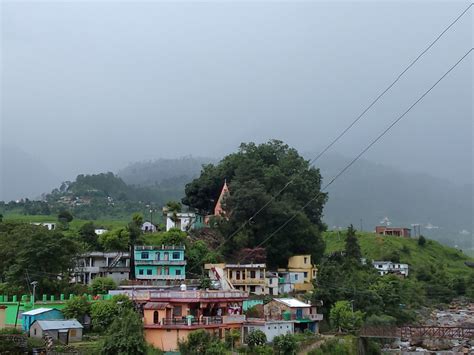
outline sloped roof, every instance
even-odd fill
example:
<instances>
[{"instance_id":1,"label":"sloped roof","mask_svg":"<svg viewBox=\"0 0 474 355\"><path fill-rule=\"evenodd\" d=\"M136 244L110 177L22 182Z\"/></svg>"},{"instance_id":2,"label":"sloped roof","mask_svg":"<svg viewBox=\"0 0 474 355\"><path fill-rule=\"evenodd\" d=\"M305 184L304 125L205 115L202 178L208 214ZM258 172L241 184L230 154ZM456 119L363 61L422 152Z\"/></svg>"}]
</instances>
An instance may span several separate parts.
<instances>
[{"instance_id":1,"label":"sloped roof","mask_svg":"<svg viewBox=\"0 0 474 355\"><path fill-rule=\"evenodd\" d=\"M75 319L71 319L69 320L38 320L33 323L38 323L39 326L44 330L50 330L71 329L79 329L84 327Z\"/></svg>"},{"instance_id":2,"label":"sloped roof","mask_svg":"<svg viewBox=\"0 0 474 355\"><path fill-rule=\"evenodd\" d=\"M304 308L311 307L311 305L298 300L294 298L274 298L275 301L282 303L291 308Z\"/></svg>"},{"instance_id":3,"label":"sloped roof","mask_svg":"<svg viewBox=\"0 0 474 355\"><path fill-rule=\"evenodd\" d=\"M30 311L24 312L21 314L26 315L36 315L44 313L55 310L58 310L54 308L38 308Z\"/></svg>"},{"instance_id":4,"label":"sloped roof","mask_svg":"<svg viewBox=\"0 0 474 355\"><path fill-rule=\"evenodd\" d=\"M165 302L148 302L144 305L144 309L151 310L163 310L170 306L170 304Z\"/></svg>"}]
</instances>

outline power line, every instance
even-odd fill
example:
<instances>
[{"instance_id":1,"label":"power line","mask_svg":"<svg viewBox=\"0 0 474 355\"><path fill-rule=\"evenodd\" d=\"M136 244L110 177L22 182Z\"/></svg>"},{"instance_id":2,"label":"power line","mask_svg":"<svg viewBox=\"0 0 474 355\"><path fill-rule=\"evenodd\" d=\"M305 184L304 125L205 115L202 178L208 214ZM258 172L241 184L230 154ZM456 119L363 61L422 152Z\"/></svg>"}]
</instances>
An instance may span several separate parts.
<instances>
[{"instance_id":1,"label":"power line","mask_svg":"<svg viewBox=\"0 0 474 355\"><path fill-rule=\"evenodd\" d=\"M354 158L342 169L312 198L302 207L259 244L254 248L259 248L285 227L289 223L298 216L298 214L304 210L308 205L321 196L322 192L329 187L341 176L357 161L374 145L382 138L399 122L431 91L453 70L474 50L474 48L472 48L468 51L426 91L403 113L396 119L380 134L370 143Z\"/></svg>"},{"instance_id":2,"label":"power line","mask_svg":"<svg viewBox=\"0 0 474 355\"><path fill-rule=\"evenodd\" d=\"M474 5L472 2L468 7L449 24L418 56L405 67L402 71L357 117L314 158L310 160L309 164L312 165L343 137L344 137L349 130L358 123L369 110L393 87L404 75L411 68L437 43L451 27L455 25L470 9ZM253 221L257 215L258 215L265 209L293 183L295 182L295 177L293 177L274 195L256 212L227 238L230 239L242 230L245 226Z\"/></svg>"}]
</instances>

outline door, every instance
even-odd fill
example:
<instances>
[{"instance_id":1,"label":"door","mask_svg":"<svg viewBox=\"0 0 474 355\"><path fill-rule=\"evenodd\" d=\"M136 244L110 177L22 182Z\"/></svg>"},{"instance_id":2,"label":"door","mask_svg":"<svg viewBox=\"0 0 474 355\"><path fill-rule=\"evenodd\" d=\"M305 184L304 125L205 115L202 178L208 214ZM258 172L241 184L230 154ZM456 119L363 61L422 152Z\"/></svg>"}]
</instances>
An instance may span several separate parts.
<instances>
[{"instance_id":1,"label":"door","mask_svg":"<svg viewBox=\"0 0 474 355\"><path fill-rule=\"evenodd\" d=\"M300 308L299 307L296 311L296 318L298 319L302 319L303 317L302 309Z\"/></svg>"}]
</instances>

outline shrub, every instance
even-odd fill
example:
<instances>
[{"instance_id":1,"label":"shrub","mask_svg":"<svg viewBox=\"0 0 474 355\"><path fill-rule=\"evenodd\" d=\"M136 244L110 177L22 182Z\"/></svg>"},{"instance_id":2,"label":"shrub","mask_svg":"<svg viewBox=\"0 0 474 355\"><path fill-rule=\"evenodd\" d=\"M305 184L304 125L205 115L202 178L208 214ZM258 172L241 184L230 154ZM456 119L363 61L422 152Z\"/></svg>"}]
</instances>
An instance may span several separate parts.
<instances>
[{"instance_id":1,"label":"shrub","mask_svg":"<svg viewBox=\"0 0 474 355\"><path fill-rule=\"evenodd\" d=\"M249 333L246 341L249 346L249 347L253 348L261 345L265 345L267 341L267 340L266 336L264 332L260 330L253 330L253 331Z\"/></svg>"}]
</instances>

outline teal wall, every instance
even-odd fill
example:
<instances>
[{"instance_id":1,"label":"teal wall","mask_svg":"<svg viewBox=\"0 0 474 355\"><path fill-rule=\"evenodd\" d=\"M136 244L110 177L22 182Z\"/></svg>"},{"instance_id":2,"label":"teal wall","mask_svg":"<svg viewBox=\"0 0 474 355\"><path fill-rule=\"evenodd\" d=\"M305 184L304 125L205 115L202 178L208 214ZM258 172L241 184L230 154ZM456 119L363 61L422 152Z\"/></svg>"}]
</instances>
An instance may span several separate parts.
<instances>
[{"instance_id":1,"label":"teal wall","mask_svg":"<svg viewBox=\"0 0 474 355\"><path fill-rule=\"evenodd\" d=\"M184 250L148 250L144 251L140 250L135 250L135 260L158 260L162 261L166 260L175 261L184 261ZM168 255L167 259L165 254ZM148 255L148 257L145 256Z\"/></svg>"},{"instance_id":2,"label":"teal wall","mask_svg":"<svg viewBox=\"0 0 474 355\"><path fill-rule=\"evenodd\" d=\"M165 266L154 266L140 265L135 267L136 273L136 277L140 279L140 276L149 276L151 275L156 276L165 275L165 272ZM178 266L172 265L174 266L166 266L166 268L168 268L168 274L166 274L167 275L180 275L184 276L185 274L185 266ZM159 273L159 269L161 269L161 274ZM140 270L143 270L143 273L140 273ZM146 271L150 270L151 274ZM176 271L179 270L179 272Z\"/></svg>"}]
</instances>

